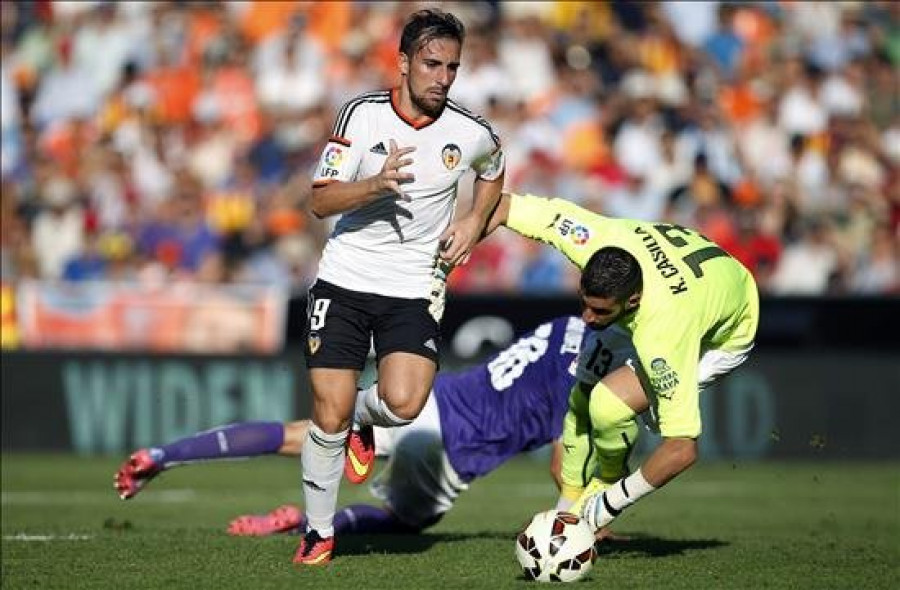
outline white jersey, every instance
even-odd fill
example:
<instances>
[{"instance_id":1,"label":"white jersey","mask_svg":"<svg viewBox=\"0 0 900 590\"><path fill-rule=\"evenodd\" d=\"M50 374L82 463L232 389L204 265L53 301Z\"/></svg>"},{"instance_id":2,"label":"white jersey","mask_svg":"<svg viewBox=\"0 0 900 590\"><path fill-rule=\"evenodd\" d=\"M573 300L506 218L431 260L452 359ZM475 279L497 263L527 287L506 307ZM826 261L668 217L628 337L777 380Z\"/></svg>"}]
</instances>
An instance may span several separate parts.
<instances>
[{"instance_id":1,"label":"white jersey","mask_svg":"<svg viewBox=\"0 0 900 590\"><path fill-rule=\"evenodd\" d=\"M326 245L319 264L318 278L338 286L360 292L411 299L429 297L437 262L438 240L451 221L456 201L458 180L471 167L482 180L493 181L500 177L505 165L498 139L487 122L449 99L439 118L414 124L399 111L395 89L364 94L346 103L340 110L330 139L324 149L313 179L314 187L333 181L353 182L377 175L381 171L392 139L400 148L414 146L416 150L406 156L414 162L401 170L414 174L415 181L401 185L410 202L404 202L391 193L342 215Z\"/></svg>"}]
</instances>

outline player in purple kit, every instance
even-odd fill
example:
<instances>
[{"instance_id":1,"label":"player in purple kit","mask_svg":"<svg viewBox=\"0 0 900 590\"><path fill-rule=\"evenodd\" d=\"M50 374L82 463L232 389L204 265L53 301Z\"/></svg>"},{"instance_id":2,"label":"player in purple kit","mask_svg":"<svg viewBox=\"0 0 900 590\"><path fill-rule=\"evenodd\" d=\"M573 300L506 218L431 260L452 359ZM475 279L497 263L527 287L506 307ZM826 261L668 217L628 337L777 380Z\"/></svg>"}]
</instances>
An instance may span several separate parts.
<instances>
[{"instance_id":1,"label":"player in purple kit","mask_svg":"<svg viewBox=\"0 0 900 590\"><path fill-rule=\"evenodd\" d=\"M590 385L635 356L626 334L614 327L602 332L586 331L582 319L562 316L537 327L482 364L458 373L438 374L429 401L417 419L403 427L374 429L378 455L391 457L372 485L372 493L383 501L383 508L365 504L348 506L336 514L335 529L342 533L384 533L417 532L437 522L472 481L489 473L514 456L558 441L569 402L569 393L576 381ZM202 461L269 454L299 455L310 423L305 420L286 424L265 422L240 423L207 431L162 447L136 451L116 475L116 488L123 499L131 498L156 475L173 466ZM230 523L229 532L236 535L262 535L305 527L305 517L299 509L286 504L265 515L241 516ZM357 404L357 419L364 408Z\"/></svg>"}]
</instances>

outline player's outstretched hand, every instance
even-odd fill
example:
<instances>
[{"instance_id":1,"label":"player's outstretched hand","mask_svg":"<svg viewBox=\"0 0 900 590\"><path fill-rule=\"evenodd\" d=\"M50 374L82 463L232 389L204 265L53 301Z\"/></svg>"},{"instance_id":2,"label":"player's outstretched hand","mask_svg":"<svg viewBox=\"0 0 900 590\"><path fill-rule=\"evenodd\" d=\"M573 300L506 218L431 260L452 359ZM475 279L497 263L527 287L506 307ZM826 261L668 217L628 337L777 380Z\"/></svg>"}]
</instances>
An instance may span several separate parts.
<instances>
[{"instance_id":1,"label":"player's outstretched hand","mask_svg":"<svg viewBox=\"0 0 900 590\"><path fill-rule=\"evenodd\" d=\"M482 228L482 222L477 216L469 214L451 223L440 237L441 249L440 255L443 261L454 266L465 264L469 259L472 250L478 241Z\"/></svg>"},{"instance_id":2,"label":"player's outstretched hand","mask_svg":"<svg viewBox=\"0 0 900 590\"><path fill-rule=\"evenodd\" d=\"M383 190L388 190L397 194L399 198L406 201L410 200L402 190L401 184L414 181L414 175L409 172L402 172L400 169L413 163L412 158L403 157L417 149L413 146L398 148L396 141L391 139L389 143L390 147L388 155L378 176L379 188Z\"/></svg>"}]
</instances>

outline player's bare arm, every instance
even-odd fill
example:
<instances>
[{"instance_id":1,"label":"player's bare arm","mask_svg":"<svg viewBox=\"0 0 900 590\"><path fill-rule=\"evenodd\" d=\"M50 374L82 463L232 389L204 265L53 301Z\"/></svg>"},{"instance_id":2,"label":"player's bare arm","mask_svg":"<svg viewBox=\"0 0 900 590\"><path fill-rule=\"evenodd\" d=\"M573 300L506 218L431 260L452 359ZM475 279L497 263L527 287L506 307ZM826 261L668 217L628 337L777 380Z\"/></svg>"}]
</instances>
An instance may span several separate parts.
<instances>
[{"instance_id":1,"label":"player's bare arm","mask_svg":"<svg viewBox=\"0 0 900 590\"><path fill-rule=\"evenodd\" d=\"M642 466L641 470L648 483L657 488L662 486L694 464L698 455L698 447L696 439L680 437L663 438L662 443L655 449Z\"/></svg>"},{"instance_id":2,"label":"player's bare arm","mask_svg":"<svg viewBox=\"0 0 900 590\"><path fill-rule=\"evenodd\" d=\"M550 474L556 485L558 490L562 490L562 466L563 448L561 439L556 439L551 444L550 470Z\"/></svg>"},{"instance_id":3,"label":"player's bare arm","mask_svg":"<svg viewBox=\"0 0 900 590\"><path fill-rule=\"evenodd\" d=\"M507 192L502 192L500 198L487 223L482 237L485 237L489 235L498 227L505 224L508 218L510 204L511 194Z\"/></svg>"},{"instance_id":4,"label":"player's bare arm","mask_svg":"<svg viewBox=\"0 0 900 590\"><path fill-rule=\"evenodd\" d=\"M392 192L398 199L409 200L403 192L401 184L414 181L414 175L409 172L403 172L403 168L413 163L412 158L406 156L415 151L415 147L398 147L394 140L390 140L389 153L379 174L359 181L351 182L332 182L313 188L312 195L312 213L320 219L355 209Z\"/></svg>"},{"instance_id":5,"label":"player's bare arm","mask_svg":"<svg viewBox=\"0 0 900 590\"><path fill-rule=\"evenodd\" d=\"M466 263L472 250L481 237L492 213L495 209L500 199L504 178L502 173L497 179L490 181L478 178L474 184L473 204L471 210L461 218L452 222L442 234L440 239L442 243L449 244L440 252L443 260L455 266Z\"/></svg>"}]
</instances>

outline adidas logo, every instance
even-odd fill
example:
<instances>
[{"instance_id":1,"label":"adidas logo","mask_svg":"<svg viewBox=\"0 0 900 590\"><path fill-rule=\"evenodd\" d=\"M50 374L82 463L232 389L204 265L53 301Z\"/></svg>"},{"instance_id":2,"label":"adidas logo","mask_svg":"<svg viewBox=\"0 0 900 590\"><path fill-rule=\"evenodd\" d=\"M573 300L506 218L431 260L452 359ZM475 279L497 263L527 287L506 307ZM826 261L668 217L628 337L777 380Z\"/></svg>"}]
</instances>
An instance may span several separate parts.
<instances>
[{"instance_id":1,"label":"adidas logo","mask_svg":"<svg viewBox=\"0 0 900 590\"><path fill-rule=\"evenodd\" d=\"M371 148L370 147L370 152L376 154L383 155L387 155L387 151L383 142L379 142Z\"/></svg>"},{"instance_id":2,"label":"adidas logo","mask_svg":"<svg viewBox=\"0 0 900 590\"><path fill-rule=\"evenodd\" d=\"M427 341L424 344L425 347L433 351L433 352L437 352L437 347L435 342L433 338L432 338Z\"/></svg>"}]
</instances>

